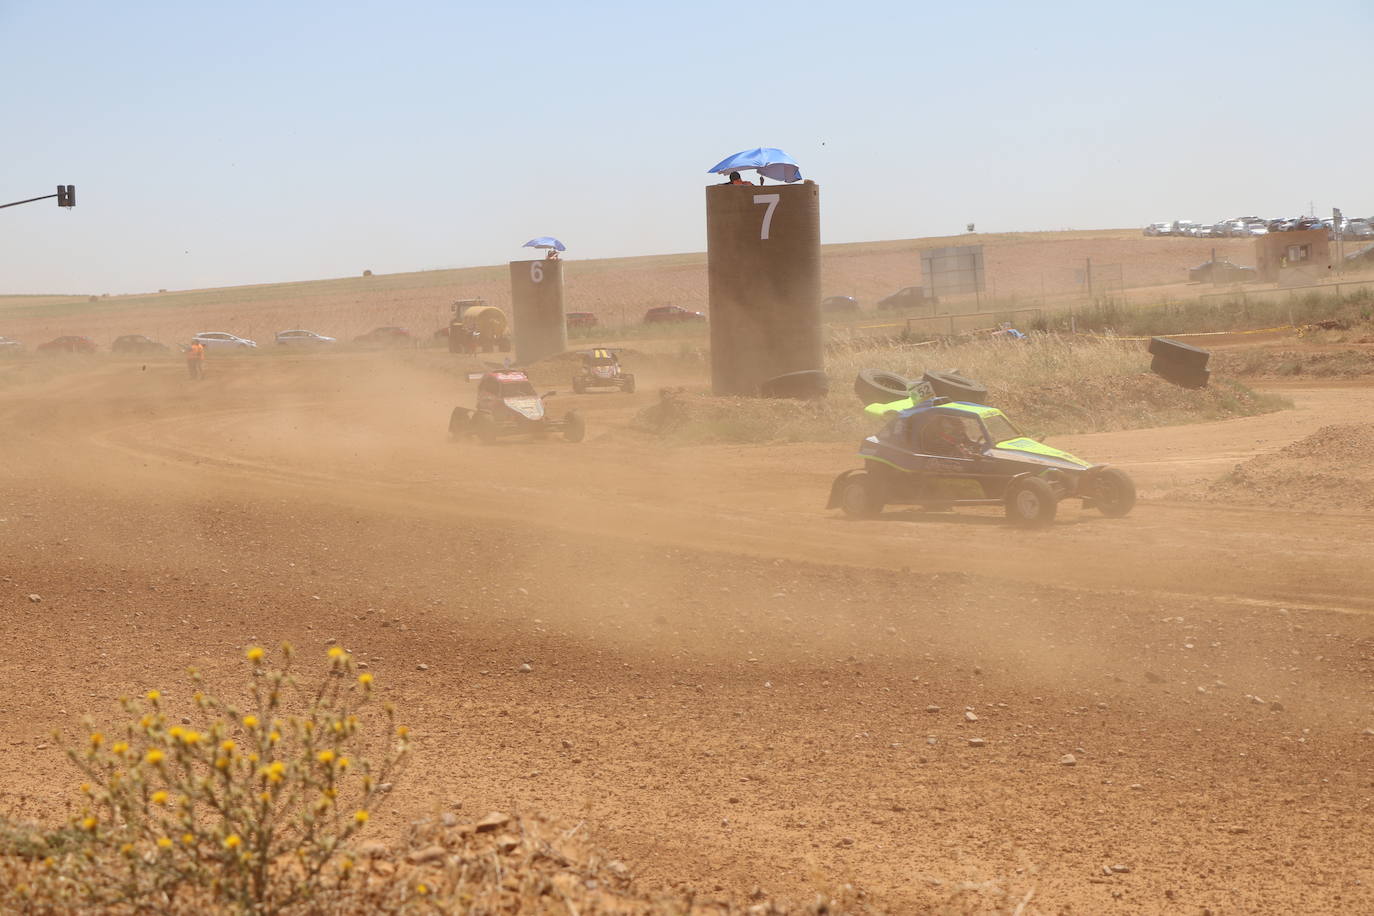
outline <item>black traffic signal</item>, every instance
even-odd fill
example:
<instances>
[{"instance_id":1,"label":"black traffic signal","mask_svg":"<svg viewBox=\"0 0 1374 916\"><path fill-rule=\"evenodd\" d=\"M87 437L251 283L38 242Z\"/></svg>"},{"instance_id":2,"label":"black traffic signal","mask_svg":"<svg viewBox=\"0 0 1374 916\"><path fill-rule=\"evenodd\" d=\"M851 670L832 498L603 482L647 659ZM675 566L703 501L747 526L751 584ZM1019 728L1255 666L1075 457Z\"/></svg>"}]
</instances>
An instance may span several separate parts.
<instances>
[{"instance_id":1,"label":"black traffic signal","mask_svg":"<svg viewBox=\"0 0 1374 916\"><path fill-rule=\"evenodd\" d=\"M75 185L57 185L57 198L58 206L62 207L71 208L75 206Z\"/></svg>"}]
</instances>

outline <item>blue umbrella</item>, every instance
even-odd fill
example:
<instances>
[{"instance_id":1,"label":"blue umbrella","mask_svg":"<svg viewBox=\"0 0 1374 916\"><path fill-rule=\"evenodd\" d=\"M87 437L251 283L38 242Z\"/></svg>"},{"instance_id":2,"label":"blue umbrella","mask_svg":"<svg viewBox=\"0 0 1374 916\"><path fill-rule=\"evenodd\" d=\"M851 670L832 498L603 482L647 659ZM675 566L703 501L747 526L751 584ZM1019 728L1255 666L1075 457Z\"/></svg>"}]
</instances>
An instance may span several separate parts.
<instances>
[{"instance_id":1,"label":"blue umbrella","mask_svg":"<svg viewBox=\"0 0 1374 916\"><path fill-rule=\"evenodd\" d=\"M797 182L802 177L797 163L782 150L775 148L756 148L734 154L707 171L711 173L727 174L733 171L753 169L766 177L787 183Z\"/></svg>"},{"instance_id":2,"label":"blue umbrella","mask_svg":"<svg viewBox=\"0 0 1374 916\"><path fill-rule=\"evenodd\" d=\"M520 247L528 247L544 249L553 249L561 252L566 250L564 244L556 238L548 236L535 238L525 243Z\"/></svg>"}]
</instances>

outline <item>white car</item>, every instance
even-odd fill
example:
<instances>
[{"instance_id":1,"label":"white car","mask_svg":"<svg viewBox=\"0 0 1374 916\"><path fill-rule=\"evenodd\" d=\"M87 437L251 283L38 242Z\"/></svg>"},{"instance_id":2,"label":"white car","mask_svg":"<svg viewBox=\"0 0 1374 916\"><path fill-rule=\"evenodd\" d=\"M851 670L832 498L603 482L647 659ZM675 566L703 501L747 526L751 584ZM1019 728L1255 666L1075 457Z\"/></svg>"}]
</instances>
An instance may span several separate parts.
<instances>
[{"instance_id":1,"label":"white car","mask_svg":"<svg viewBox=\"0 0 1374 916\"><path fill-rule=\"evenodd\" d=\"M330 345L337 343L336 338L323 335L307 330L296 329L281 331L276 334L275 340L278 345L289 346L307 346Z\"/></svg>"},{"instance_id":2,"label":"white car","mask_svg":"<svg viewBox=\"0 0 1374 916\"><path fill-rule=\"evenodd\" d=\"M223 332L201 332L192 339L193 343L197 341L208 349L226 349L257 348L256 342Z\"/></svg>"},{"instance_id":3,"label":"white car","mask_svg":"<svg viewBox=\"0 0 1374 916\"><path fill-rule=\"evenodd\" d=\"M0 335L0 356L16 355L20 353L24 350L24 345L21 341Z\"/></svg>"}]
</instances>

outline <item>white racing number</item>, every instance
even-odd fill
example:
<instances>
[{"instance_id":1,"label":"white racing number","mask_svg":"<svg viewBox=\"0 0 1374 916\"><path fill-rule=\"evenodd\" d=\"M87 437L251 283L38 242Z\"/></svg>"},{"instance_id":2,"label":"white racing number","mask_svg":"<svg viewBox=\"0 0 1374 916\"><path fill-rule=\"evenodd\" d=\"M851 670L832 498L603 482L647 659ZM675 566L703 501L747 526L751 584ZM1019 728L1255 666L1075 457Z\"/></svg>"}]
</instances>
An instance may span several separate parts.
<instances>
[{"instance_id":1,"label":"white racing number","mask_svg":"<svg viewBox=\"0 0 1374 916\"><path fill-rule=\"evenodd\" d=\"M543 269L541 261L532 261L530 269L530 277L532 282L536 284L541 283L543 278Z\"/></svg>"},{"instance_id":2,"label":"white racing number","mask_svg":"<svg viewBox=\"0 0 1374 916\"><path fill-rule=\"evenodd\" d=\"M755 194L752 201L756 204L766 204L767 208L763 218L760 237L761 240L768 240L770 236L771 221L775 210L780 200L780 194L775 193L771 194Z\"/></svg>"}]
</instances>

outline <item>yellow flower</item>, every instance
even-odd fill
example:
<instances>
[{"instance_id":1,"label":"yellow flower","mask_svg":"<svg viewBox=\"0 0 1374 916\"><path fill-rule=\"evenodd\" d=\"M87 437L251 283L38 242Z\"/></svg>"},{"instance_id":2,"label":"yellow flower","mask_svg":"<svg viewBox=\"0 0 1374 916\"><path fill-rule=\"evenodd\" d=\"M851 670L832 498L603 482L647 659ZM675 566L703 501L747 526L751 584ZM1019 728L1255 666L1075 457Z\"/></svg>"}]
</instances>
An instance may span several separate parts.
<instances>
[{"instance_id":1,"label":"yellow flower","mask_svg":"<svg viewBox=\"0 0 1374 916\"><path fill-rule=\"evenodd\" d=\"M259 723L257 717L253 715L248 715L243 718L243 725L247 728L256 728Z\"/></svg>"},{"instance_id":2,"label":"yellow flower","mask_svg":"<svg viewBox=\"0 0 1374 916\"><path fill-rule=\"evenodd\" d=\"M148 751L145 756L145 762L156 765L162 762L165 755L161 750L155 748Z\"/></svg>"},{"instance_id":3,"label":"yellow flower","mask_svg":"<svg viewBox=\"0 0 1374 916\"><path fill-rule=\"evenodd\" d=\"M168 793L162 789L153 793L150 800L155 804L160 805L165 804L168 798Z\"/></svg>"},{"instance_id":4,"label":"yellow flower","mask_svg":"<svg viewBox=\"0 0 1374 916\"><path fill-rule=\"evenodd\" d=\"M429 891L427 885L423 883L419 883L416 887L417 894L422 895L427 895Z\"/></svg>"},{"instance_id":5,"label":"yellow flower","mask_svg":"<svg viewBox=\"0 0 1374 916\"><path fill-rule=\"evenodd\" d=\"M193 731L186 731L181 737L183 742L188 745L192 745L196 744L201 740L202 736L199 732Z\"/></svg>"},{"instance_id":6,"label":"yellow flower","mask_svg":"<svg viewBox=\"0 0 1374 916\"><path fill-rule=\"evenodd\" d=\"M327 765L333 762L335 755L334 751L326 749L321 751L317 754L317 760L322 764Z\"/></svg>"},{"instance_id":7,"label":"yellow flower","mask_svg":"<svg viewBox=\"0 0 1374 916\"><path fill-rule=\"evenodd\" d=\"M241 844L241 838L236 834L231 834L222 842L226 849L233 849L237 847Z\"/></svg>"},{"instance_id":8,"label":"yellow flower","mask_svg":"<svg viewBox=\"0 0 1374 916\"><path fill-rule=\"evenodd\" d=\"M373 681L373 675L369 672L364 672L358 676L358 682L365 687L367 687L371 685Z\"/></svg>"},{"instance_id":9,"label":"yellow flower","mask_svg":"<svg viewBox=\"0 0 1374 916\"><path fill-rule=\"evenodd\" d=\"M180 739L184 733L184 729L179 726L174 726L167 731L168 736L174 739Z\"/></svg>"},{"instance_id":10,"label":"yellow flower","mask_svg":"<svg viewBox=\"0 0 1374 916\"><path fill-rule=\"evenodd\" d=\"M129 745L125 741L121 741L114 744L111 749L114 754L124 754L128 749Z\"/></svg>"},{"instance_id":11,"label":"yellow flower","mask_svg":"<svg viewBox=\"0 0 1374 916\"><path fill-rule=\"evenodd\" d=\"M405 739L409 734L409 730L407 726L403 725L397 727L397 733L398 737Z\"/></svg>"},{"instance_id":12,"label":"yellow flower","mask_svg":"<svg viewBox=\"0 0 1374 916\"><path fill-rule=\"evenodd\" d=\"M83 782L80 786L80 791L84 794L91 794L92 790L92 785L88 782Z\"/></svg>"},{"instance_id":13,"label":"yellow flower","mask_svg":"<svg viewBox=\"0 0 1374 916\"><path fill-rule=\"evenodd\" d=\"M182 835L181 839L183 844L188 846L193 844L195 840L194 836L189 832L187 832Z\"/></svg>"},{"instance_id":14,"label":"yellow flower","mask_svg":"<svg viewBox=\"0 0 1374 916\"><path fill-rule=\"evenodd\" d=\"M265 770L268 780L273 783L278 783L282 780L285 770L284 763L277 761L269 765Z\"/></svg>"},{"instance_id":15,"label":"yellow flower","mask_svg":"<svg viewBox=\"0 0 1374 916\"><path fill-rule=\"evenodd\" d=\"M173 844L171 838L165 837L159 837L156 842L158 847L162 849L170 848Z\"/></svg>"},{"instance_id":16,"label":"yellow flower","mask_svg":"<svg viewBox=\"0 0 1374 916\"><path fill-rule=\"evenodd\" d=\"M350 858L344 857L340 862L340 870L345 873L349 872L353 868L354 864Z\"/></svg>"},{"instance_id":17,"label":"yellow flower","mask_svg":"<svg viewBox=\"0 0 1374 916\"><path fill-rule=\"evenodd\" d=\"M81 827L86 830L90 831L94 831L98 823L97 819L93 816L88 816L81 821Z\"/></svg>"},{"instance_id":18,"label":"yellow flower","mask_svg":"<svg viewBox=\"0 0 1374 916\"><path fill-rule=\"evenodd\" d=\"M125 842L127 843L122 844L120 848L121 853L127 855L134 853L134 844Z\"/></svg>"},{"instance_id":19,"label":"yellow flower","mask_svg":"<svg viewBox=\"0 0 1374 916\"><path fill-rule=\"evenodd\" d=\"M246 653L246 658L250 661L255 663L260 663L264 657L264 650L259 647L255 646L248 649Z\"/></svg>"},{"instance_id":20,"label":"yellow flower","mask_svg":"<svg viewBox=\"0 0 1374 916\"><path fill-rule=\"evenodd\" d=\"M270 793L266 791L262 791L258 796L260 801L265 803L270 801L271 797Z\"/></svg>"},{"instance_id":21,"label":"yellow flower","mask_svg":"<svg viewBox=\"0 0 1374 916\"><path fill-rule=\"evenodd\" d=\"M148 691L145 696L147 700L156 703L160 698L160 692L155 689Z\"/></svg>"},{"instance_id":22,"label":"yellow flower","mask_svg":"<svg viewBox=\"0 0 1374 916\"><path fill-rule=\"evenodd\" d=\"M274 744L280 741L281 737L280 733L274 730L269 734L268 739L270 744Z\"/></svg>"},{"instance_id":23,"label":"yellow flower","mask_svg":"<svg viewBox=\"0 0 1374 916\"><path fill-rule=\"evenodd\" d=\"M103 734L99 732L91 733L90 742L93 747L99 747L103 742L104 738Z\"/></svg>"},{"instance_id":24,"label":"yellow flower","mask_svg":"<svg viewBox=\"0 0 1374 916\"><path fill-rule=\"evenodd\" d=\"M345 757L341 757L338 761L337 765L340 770L346 770L350 764L349 758Z\"/></svg>"},{"instance_id":25,"label":"yellow flower","mask_svg":"<svg viewBox=\"0 0 1374 916\"><path fill-rule=\"evenodd\" d=\"M220 745L220 750L226 753L230 753L235 749L236 745L234 741L229 739L223 740Z\"/></svg>"},{"instance_id":26,"label":"yellow flower","mask_svg":"<svg viewBox=\"0 0 1374 916\"><path fill-rule=\"evenodd\" d=\"M214 765L217 769L224 770L228 768L231 762L228 757L219 757L215 760Z\"/></svg>"},{"instance_id":27,"label":"yellow flower","mask_svg":"<svg viewBox=\"0 0 1374 916\"><path fill-rule=\"evenodd\" d=\"M369 813L365 810L361 810L356 811L354 817L355 822L359 825L365 824L369 818Z\"/></svg>"},{"instance_id":28,"label":"yellow flower","mask_svg":"<svg viewBox=\"0 0 1374 916\"><path fill-rule=\"evenodd\" d=\"M336 660L341 659L345 654L345 650L338 646L332 646L328 652L328 658Z\"/></svg>"}]
</instances>

